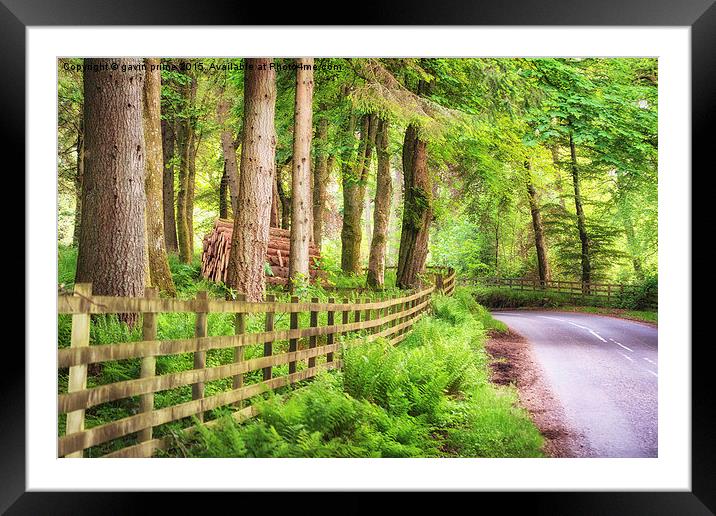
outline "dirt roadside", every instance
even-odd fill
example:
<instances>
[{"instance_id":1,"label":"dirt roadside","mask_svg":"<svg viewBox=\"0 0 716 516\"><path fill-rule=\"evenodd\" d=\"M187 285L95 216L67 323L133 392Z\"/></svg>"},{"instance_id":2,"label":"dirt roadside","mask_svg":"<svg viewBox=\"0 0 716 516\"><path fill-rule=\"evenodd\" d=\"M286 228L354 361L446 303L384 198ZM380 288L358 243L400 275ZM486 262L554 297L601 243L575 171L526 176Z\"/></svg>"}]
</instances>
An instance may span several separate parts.
<instances>
[{"instance_id":1,"label":"dirt roadside","mask_svg":"<svg viewBox=\"0 0 716 516\"><path fill-rule=\"evenodd\" d=\"M570 457L584 457L589 455L589 450L584 436L569 426L559 402L549 388L539 365L534 358L528 341L517 333L510 331L506 333L492 332L485 348L490 356L491 380L498 385L516 384L521 404L530 414L534 422L545 438L544 451L547 456L563 458Z\"/></svg>"}]
</instances>

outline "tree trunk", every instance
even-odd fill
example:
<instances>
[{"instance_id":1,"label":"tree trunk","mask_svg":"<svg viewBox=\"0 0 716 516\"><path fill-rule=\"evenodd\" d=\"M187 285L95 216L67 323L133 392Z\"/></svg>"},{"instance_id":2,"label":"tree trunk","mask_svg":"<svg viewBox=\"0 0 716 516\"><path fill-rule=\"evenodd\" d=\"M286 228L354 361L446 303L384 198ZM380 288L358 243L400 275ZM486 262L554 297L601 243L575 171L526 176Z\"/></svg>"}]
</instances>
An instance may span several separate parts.
<instances>
[{"instance_id":1,"label":"tree trunk","mask_svg":"<svg viewBox=\"0 0 716 516\"><path fill-rule=\"evenodd\" d=\"M174 120L161 120L163 151L163 213L165 245L168 252L178 252L178 245L176 228L175 207L174 174L174 165L175 143L176 136L175 132L176 124Z\"/></svg>"},{"instance_id":2,"label":"tree trunk","mask_svg":"<svg viewBox=\"0 0 716 516\"><path fill-rule=\"evenodd\" d=\"M285 165L278 165L276 169L276 186L280 201L281 209L281 227L284 229L289 229L291 220L291 198L285 191L283 180L283 169Z\"/></svg>"},{"instance_id":3,"label":"tree trunk","mask_svg":"<svg viewBox=\"0 0 716 516\"><path fill-rule=\"evenodd\" d=\"M270 226L278 228L280 225L279 196L277 185L277 181L273 181L272 190L272 201L270 219Z\"/></svg>"},{"instance_id":4,"label":"tree trunk","mask_svg":"<svg viewBox=\"0 0 716 516\"><path fill-rule=\"evenodd\" d=\"M187 196L186 200L187 204L186 212L188 233L189 257L188 264L193 260L194 246L194 235L193 214L195 194L196 178L196 155L198 151L198 140L194 128L194 121L192 121L192 135L190 151L189 168Z\"/></svg>"},{"instance_id":5,"label":"tree trunk","mask_svg":"<svg viewBox=\"0 0 716 516\"><path fill-rule=\"evenodd\" d=\"M190 198L193 189L191 184L193 151L194 145L194 130L192 120L189 113L192 109L194 103L195 79L188 74L188 82L182 88L183 107L182 105L183 116L178 122L177 143L180 160L179 173L179 189L177 197L177 234L180 259L185 263L191 263L193 256L193 250L192 233L190 225L192 220L191 211L193 204Z\"/></svg>"},{"instance_id":6,"label":"tree trunk","mask_svg":"<svg viewBox=\"0 0 716 516\"><path fill-rule=\"evenodd\" d=\"M373 234L370 251L367 279L367 286L374 288L384 288L384 282L386 249L389 221L393 191L390 170L390 156L388 152L389 120L379 120L376 145L377 153L377 167L376 190L374 206L374 219Z\"/></svg>"},{"instance_id":7,"label":"tree trunk","mask_svg":"<svg viewBox=\"0 0 716 516\"><path fill-rule=\"evenodd\" d=\"M93 66L101 69L102 59L85 59L84 90L85 163L82 191L82 216L76 278L77 282L93 282L93 294L116 296L143 296L145 287L145 220L144 209L146 201L144 187L145 146L142 122L142 94L144 71L117 72L108 70L92 71ZM115 59L120 66L140 67L142 59ZM136 314L125 314L122 319L132 324L136 321Z\"/></svg>"},{"instance_id":8,"label":"tree trunk","mask_svg":"<svg viewBox=\"0 0 716 516\"><path fill-rule=\"evenodd\" d=\"M248 301L262 301L265 285L264 267L269 237L269 225L274 175L276 139L274 124L276 93L275 72L270 66L273 60L265 58L247 59L244 80L244 129L242 133L241 170L239 180L239 211L234 214L234 223L227 280L230 286L239 292L245 294Z\"/></svg>"},{"instance_id":9,"label":"tree trunk","mask_svg":"<svg viewBox=\"0 0 716 516\"><path fill-rule=\"evenodd\" d=\"M228 205L227 201L228 187L228 179L226 169L226 161L224 161L222 176L220 183L219 194L219 217L223 219L228 219Z\"/></svg>"},{"instance_id":10,"label":"tree trunk","mask_svg":"<svg viewBox=\"0 0 716 516\"><path fill-rule=\"evenodd\" d=\"M85 152L84 135L84 127L83 106L80 104L79 118L76 147L77 159L76 165L75 188L75 196L76 204L73 237L73 244L75 247L79 245L82 211L82 187L84 171Z\"/></svg>"},{"instance_id":11,"label":"tree trunk","mask_svg":"<svg viewBox=\"0 0 716 516\"><path fill-rule=\"evenodd\" d=\"M636 276L638 280L643 280L644 276L642 260L640 255L634 228L631 218L628 213L624 213L622 216L628 246L631 257L633 268Z\"/></svg>"},{"instance_id":12,"label":"tree trunk","mask_svg":"<svg viewBox=\"0 0 716 516\"><path fill-rule=\"evenodd\" d=\"M165 237L163 219L163 159L161 125L161 77L159 67L159 59L153 58L145 58L146 68L143 101L143 113L145 148L145 177L147 240L149 272L152 286L156 286L161 291L175 297L176 292L169 266L164 241Z\"/></svg>"},{"instance_id":13,"label":"tree trunk","mask_svg":"<svg viewBox=\"0 0 716 516\"><path fill-rule=\"evenodd\" d=\"M570 132L569 142L570 146L572 175L575 198L575 204L579 236L581 243L581 262L582 274L581 276L582 288L585 293L589 293L589 287L591 280L591 269L589 253L589 241L586 229L586 221L582 205L582 201L580 189L580 183L579 172L577 162L576 149L573 136Z\"/></svg>"},{"instance_id":14,"label":"tree trunk","mask_svg":"<svg viewBox=\"0 0 716 516\"><path fill-rule=\"evenodd\" d=\"M530 162L525 162L526 176L526 184L532 220L538 266L538 273L542 287L545 287L551 276L548 262L541 214L537 198L537 194L532 181Z\"/></svg>"},{"instance_id":15,"label":"tree trunk","mask_svg":"<svg viewBox=\"0 0 716 516\"><path fill-rule=\"evenodd\" d=\"M406 130L403 148L403 165L405 197L397 276L397 285L404 289L415 288L419 286L419 274L423 272L427 256L429 232L429 227L432 220L432 190L430 178L427 166L427 155L426 142L419 138L418 129L411 123Z\"/></svg>"},{"instance_id":16,"label":"tree trunk","mask_svg":"<svg viewBox=\"0 0 716 516\"><path fill-rule=\"evenodd\" d=\"M311 238L311 157L312 119L313 77L313 58L298 58L297 62L296 81L292 177L292 221L290 234L289 281L291 292L295 291L297 287L309 281L309 245Z\"/></svg>"},{"instance_id":17,"label":"tree trunk","mask_svg":"<svg viewBox=\"0 0 716 516\"><path fill-rule=\"evenodd\" d=\"M328 180L328 154L327 150L328 136L328 119L323 117L318 121L317 134L317 144L315 147L315 164L313 178L313 241L317 248L321 248L325 212L326 198L326 188Z\"/></svg>"},{"instance_id":18,"label":"tree trunk","mask_svg":"<svg viewBox=\"0 0 716 516\"><path fill-rule=\"evenodd\" d=\"M224 175L229 186L232 210L235 215L239 210L238 200L239 182L236 155L236 149L233 134L228 124L229 113L230 109L230 101L225 97L222 89L220 98L217 109L217 116L219 125L221 129L221 136L220 134L225 170Z\"/></svg>"},{"instance_id":19,"label":"tree trunk","mask_svg":"<svg viewBox=\"0 0 716 516\"><path fill-rule=\"evenodd\" d=\"M343 224L341 234L342 249L341 260L341 267L344 272L358 274L362 274L360 254L362 238L362 232L361 221L364 207L363 202L365 197L366 183L374 144L377 125L377 115L363 115L360 140L357 155L352 168L350 164L344 165L343 182L343 195L344 205Z\"/></svg>"}]
</instances>

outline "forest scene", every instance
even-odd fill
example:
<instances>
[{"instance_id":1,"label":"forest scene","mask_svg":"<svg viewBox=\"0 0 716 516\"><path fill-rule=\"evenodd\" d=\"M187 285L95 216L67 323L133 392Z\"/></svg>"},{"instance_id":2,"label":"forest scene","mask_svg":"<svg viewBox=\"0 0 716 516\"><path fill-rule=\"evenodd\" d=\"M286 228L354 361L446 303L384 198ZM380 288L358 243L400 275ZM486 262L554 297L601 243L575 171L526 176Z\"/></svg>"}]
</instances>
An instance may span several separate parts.
<instances>
[{"instance_id":1,"label":"forest scene","mask_svg":"<svg viewBox=\"0 0 716 516\"><path fill-rule=\"evenodd\" d=\"M129 456L188 457L538 457L577 456L569 446L555 442L524 399L520 377L501 377L501 365L515 358L496 354L497 343L524 333L503 310L556 310L656 325L658 280L658 60L648 58L415 58L63 58L58 60L57 193L59 455L70 457ZM622 354L651 382L657 358L647 349L637 361L629 354L640 351L620 334L570 318ZM593 440L591 456L651 456L656 448L602 447Z\"/></svg>"}]
</instances>

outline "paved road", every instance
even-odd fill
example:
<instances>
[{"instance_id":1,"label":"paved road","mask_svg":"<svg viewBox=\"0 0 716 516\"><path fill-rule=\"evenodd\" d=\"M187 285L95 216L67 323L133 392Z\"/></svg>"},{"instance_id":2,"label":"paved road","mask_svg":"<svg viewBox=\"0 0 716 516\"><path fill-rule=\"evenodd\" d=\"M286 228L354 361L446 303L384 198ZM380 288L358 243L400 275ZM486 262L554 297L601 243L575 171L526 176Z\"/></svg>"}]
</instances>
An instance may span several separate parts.
<instances>
[{"instance_id":1,"label":"paved road","mask_svg":"<svg viewBox=\"0 0 716 516\"><path fill-rule=\"evenodd\" d=\"M587 314L546 311L495 311L493 315L530 341L534 355L544 372L547 382L561 402L568 422L583 436L587 457L657 457L657 367L658 345L657 328L648 325L621 319Z\"/></svg>"}]
</instances>

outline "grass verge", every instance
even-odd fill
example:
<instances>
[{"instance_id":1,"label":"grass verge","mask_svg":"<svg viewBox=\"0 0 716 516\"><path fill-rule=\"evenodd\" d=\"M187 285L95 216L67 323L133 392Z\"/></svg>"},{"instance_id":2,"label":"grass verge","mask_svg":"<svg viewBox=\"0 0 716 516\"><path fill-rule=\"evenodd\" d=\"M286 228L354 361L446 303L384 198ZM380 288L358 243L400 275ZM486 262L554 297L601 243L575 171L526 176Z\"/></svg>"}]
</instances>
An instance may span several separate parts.
<instances>
[{"instance_id":1,"label":"grass verge","mask_svg":"<svg viewBox=\"0 0 716 516\"><path fill-rule=\"evenodd\" d=\"M646 322L654 324L658 324L658 311L648 310L635 310L615 308L601 307L571 306L559 307L559 311L590 313L615 317L631 320Z\"/></svg>"}]
</instances>

